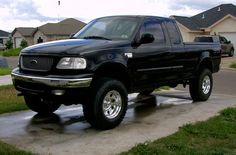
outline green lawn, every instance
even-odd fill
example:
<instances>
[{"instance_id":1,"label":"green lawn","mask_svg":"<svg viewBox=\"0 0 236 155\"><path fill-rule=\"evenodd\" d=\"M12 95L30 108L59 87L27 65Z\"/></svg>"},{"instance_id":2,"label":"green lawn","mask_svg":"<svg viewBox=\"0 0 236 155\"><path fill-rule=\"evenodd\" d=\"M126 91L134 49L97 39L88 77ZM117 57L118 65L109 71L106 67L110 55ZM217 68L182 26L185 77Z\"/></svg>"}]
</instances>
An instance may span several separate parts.
<instances>
[{"instance_id":1,"label":"green lawn","mask_svg":"<svg viewBox=\"0 0 236 155\"><path fill-rule=\"evenodd\" d=\"M15 147L0 141L0 154L3 155L32 155L32 153L20 150L19 149Z\"/></svg>"},{"instance_id":2,"label":"green lawn","mask_svg":"<svg viewBox=\"0 0 236 155\"><path fill-rule=\"evenodd\" d=\"M164 86L160 87L154 90L157 91L166 90L170 90L172 88L168 86Z\"/></svg>"},{"instance_id":3,"label":"green lawn","mask_svg":"<svg viewBox=\"0 0 236 155\"><path fill-rule=\"evenodd\" d=\"M0 76L5 75L7 75L11 73L11 69L9 68L4 68L0 67Z\"/></svg>"},{"instance_id":4,"label":"green lawn","mask_svg":"<svg viewBox=\"0 0 236 155\"><path fill-rule=\"evenodd\" d=\"M231 68L235 68L236 70L236 63L232 63L230 66Z\"/></svg>"},{"instance_id":5,"label":"green lawn","mask_svg":"<svg viewBox=\"0 0 236 155\"><path fill-rule=\"evenodd\" d=\"M6 86L0 86L0 114L11 112L22 110L24 110L28 109L24 102L23 97L19 97L17 96L17 92L12 85L8 85Z\"/></svg>"},{"instance_id":6,"label":"green lawn","mask_svg":"<svg viewBox=\"0 0 236 155\"><path fill-rule=\"evenodd\" d=\"M17 93L13 86L12 85L9 85L5 86L0 86L0 114L11 112L28 109L25 104L23 98L24 97L17 97ZM16 148L17 147L12 146L0 141L0 155L30 155L33 153L23 151Z\"/></svg>"},{"instance_id":7,"label":"green lawn","mask_svg":"<svg viewBox=\"0 0 236 155\"><path fill-rule=\"evenodd\" d=\"M212 118L205 122L199 122L195 124L189 124L184 126L179 129L179 131L172 135L152 142L147 142L143 144L139 144L134 147L127 152L121 153L123 155L183 155L235 155L236 153L236 108L228 108L220 113L220 115Z\"/></svg>"},{"instance_id":8,"label":"green lawn","mask_svg":"<svg viewBox=\"0 0 236 155\"><path fill-rule=\"evenodd\" d=\"M14 56L19 56L21 49L22 48L14 48L16 49L11 49L3 51L0 52L0 55L7 57Z\"/></svg>"}]
</instances>

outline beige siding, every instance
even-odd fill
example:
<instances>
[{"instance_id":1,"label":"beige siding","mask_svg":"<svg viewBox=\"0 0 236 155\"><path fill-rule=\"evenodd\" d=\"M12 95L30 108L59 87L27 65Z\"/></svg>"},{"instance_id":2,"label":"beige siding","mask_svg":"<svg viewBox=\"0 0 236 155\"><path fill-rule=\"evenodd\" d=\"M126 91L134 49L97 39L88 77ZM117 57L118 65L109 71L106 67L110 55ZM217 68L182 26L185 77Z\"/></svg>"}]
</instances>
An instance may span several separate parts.
<instances>
[{"instance_id":1,"label":"beige siding","mask_svg":"<svg viewBox=\"0 0 236 155\"><path fill-rule=\"evenodd\" d=\"M29 46L34 44L33 39L33 37L25 37L26 42L27 40L28 46Z\"/></svg>"},{"instance_id":2,"label":"beige siding","mask_svg":"<svg viewBox=\"0 0 236 155\"><path fill-rule=\"evenodd\" d=\"M47 36L43 34L40 30L36 30L38 31L34 34L34 44L37 44L37 41L40 36L43 40L43 42L53 41L58 40L67 39L70 37L68 36L56 36L58 35L48 36L47 34Z\"/></svg>"},{"instance_id":3,"label":"beige siding","mask_svg":"<svg viewBox=\"0 0 236 155\"><path fill-rule=\"evenodd\" d=\"M184 42L192 42L196 36L201 35L207 34L209 33L199 32L190 32L190 30L189 30L177 22L177 24L181 32L183 39Z\"/></svg>"},{"instance_id":4,"label":"beige siding","mask_svg":"<svg viewBox=\"0 0 236 155\"><path fill-rule=\"evenodd\" d=\"M48 41L53 41L57 40L68 39L70 37L68 36L48 36Z\"/></svg>"},{"instance_id":5,"label":"beige siding","mask_svg":"<svg viewBox=\"0 0 236 155\"><path fill-rule=\"evenodd\" d=\"M19 46L16 42L17 38L18 39L22 40L23 39L27 41L28 45L28 46L33 45L33 38L31 37L25 37L21 35L17 30L12 37L13 41L13 46L14 48L18 48Z\"/></svg>"},{"instance_id":6,"label":"beige siding","mask_svg":"<svg viewBox=\"0 0 236 155\"><path fill-rule=\"evenodd\" d=\"M38 44L37 43L40 36L43 40L43 42L47 42L48 40L47 36L45 36L40 30L36 30L38 31L34 34L34 37L33 41L34 39L34 44Z\"/></svg>"},{"instance_id":7,"label":"beige siding","mask_svg":"<svg viewBox=\"0 0 236 155\"><path fill-rule=\"evenodd\" d=\"M211 33L212 35L216 33L217 34L220 32L236 32L236 20L230 17L227 18L215 26L211 29Z\"/></svg>"},{"instance_id":8,"label":"beige siding","mask_svg":"<svg viewBox=\"0 0 236 155\"><path fill-rule=\"evenodd\" d=\"M13 41L13 46L14 48L18 48L19 46L18 44L17 46L16 39L19 38L24 39L24 38L17 30L13 35L12 37Z\"/></svg>"}]
</instances>

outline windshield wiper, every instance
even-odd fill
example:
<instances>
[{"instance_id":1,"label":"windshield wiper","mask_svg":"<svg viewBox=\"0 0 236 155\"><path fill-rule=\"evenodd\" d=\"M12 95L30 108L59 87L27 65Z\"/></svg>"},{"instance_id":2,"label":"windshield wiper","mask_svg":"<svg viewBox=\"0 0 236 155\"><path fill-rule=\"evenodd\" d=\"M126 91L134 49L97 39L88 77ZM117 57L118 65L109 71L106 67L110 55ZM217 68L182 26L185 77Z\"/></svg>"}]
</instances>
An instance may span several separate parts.
<instances>
[{"instance_id":1,"label":"windshield wiper","mask_svg":"<svg viewBox=\"0 0 236 155\"><path fill-rule=\"evenodd\" d=\"M86 36L82 38L87 39L100 39L107 40L111 40L111 39L100 36Z\"/></svg>"}]
</instances>

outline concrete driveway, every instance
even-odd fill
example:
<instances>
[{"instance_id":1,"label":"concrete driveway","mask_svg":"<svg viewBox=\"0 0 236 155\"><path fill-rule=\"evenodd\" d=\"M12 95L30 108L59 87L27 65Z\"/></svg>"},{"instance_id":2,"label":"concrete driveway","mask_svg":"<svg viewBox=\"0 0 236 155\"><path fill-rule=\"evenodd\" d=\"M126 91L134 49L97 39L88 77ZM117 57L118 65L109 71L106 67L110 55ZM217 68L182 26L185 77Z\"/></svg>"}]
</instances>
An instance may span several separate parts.
<instances>
[{"instance_id":1,"label":"concrete driveway","mask_svg":"<svg viewBox=\"0 0 236 155\"><path fill-rule=\"evenodd\" d=\"M154 140L171 134L177 131L179 127L187 123L205 120L212 116L216 115L219 111L227 107L236 106L236 96L230 95L212 95L210 99L206 102L193 103L189 96L188 92L172 90L173 91L165 91L147 96L137 97L137 94L133 94L129 95L129 108L123 122L117 128L106 131L98 131L90 127L90 126L84 119L81 106L62 107L54 114L50 116L44 117L37 115L33 112L27 111L1 115L0 120L1 124L0 129L0 139L21 148L40 154L53 154L57 155L64 154L99 154L103 155L110 154L116 154L127 150L136 144L144 142L148 140Z\"/></svg>"},{"instance_id":2,"label":"concrete driveway","mask_svg":"<svg viewBox=\"0 0 236 155\"><path fill-rule=\"evenodd\" d=\"M11 76L9 75L3 75L5 76L0 76L0 86L3 85L7 85L12 84Z\"/></svg>"},{"instance_id":3,"label":"concrete driveway","mask_svg":"<svg viewBox=\"0 0 236 155\"><path fill-rule=\"evenodd\" d=\"M221 70L220 72L214 75L214 87L212 96L208 101L204 102L193 103L188 92L188 88L184 89L180 87L176 88L180 90L165 91L146 96L141 97L136 94L129 95L129 107L126 115L121 125L114 129L106 131L98 131L90 127L90 126L84 119L81 106L62 107L53 115L45 117L40 116L33 112L29 111L0 115L0 139L16 146L36 153L43 154L63 155L66 154L99 154L103 155L110 154L116 154L127 150L138 143L142 143L148 140L153 140L170 135L177 131L179 127L187 123L205 120L215 115L220 111L228 107L236 106L236 84L235 80L236 76L236 71L230 70ZM5 82L10 77L6 77Z\"/></svg>"}]
</instances>

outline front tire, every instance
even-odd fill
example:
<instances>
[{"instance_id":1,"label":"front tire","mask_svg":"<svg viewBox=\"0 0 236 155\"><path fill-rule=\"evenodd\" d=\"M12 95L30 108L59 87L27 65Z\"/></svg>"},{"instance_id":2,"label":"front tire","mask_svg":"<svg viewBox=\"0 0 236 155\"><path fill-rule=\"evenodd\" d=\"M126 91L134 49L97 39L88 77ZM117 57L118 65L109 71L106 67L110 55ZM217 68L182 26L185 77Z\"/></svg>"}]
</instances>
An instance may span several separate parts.
<instances>
[{"instance_id":1,"label":"front tire","mask_svg":"<svg viewBox=\"0 0 236 155\"><path fill-rule=\"evenodd\" d=\"M211 71L208 69L203 69L200 74L196 78L191 80L190 83L189 87L190 93L191 96L194 101L206 101L210 97L212 90L213 84L213 80Z\"/></svg>"},{"instance_id":2,"label":"front tire","mask_svg":"<svg viewBox=\"0 0 236 155\"><path fill-rule=\"evenodd\" d=\"M54 101L50 99L42 98L36 95L25 94L24 96L25 102L29 109L30 109L40 114L50 114L57 110L60 106L62 104L57 103Z\"/></svg>"},{"instance_id":3,"label":"front tire","mask_svg":"<svg viewBox=\"0 0 236 155\"><path fill-rule=\"evenodd\" d=\"M123 119L125 115L127 108L127 91L124 85L119 81L114 79L106 78L102 78L94 82L94 83L92 87L92 97L89 99L87 103L83 104L83 109L84 115L86 119L94 128L104 130L111 129L119 125Z\"/></svg>"}]
</instances>

